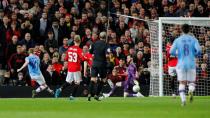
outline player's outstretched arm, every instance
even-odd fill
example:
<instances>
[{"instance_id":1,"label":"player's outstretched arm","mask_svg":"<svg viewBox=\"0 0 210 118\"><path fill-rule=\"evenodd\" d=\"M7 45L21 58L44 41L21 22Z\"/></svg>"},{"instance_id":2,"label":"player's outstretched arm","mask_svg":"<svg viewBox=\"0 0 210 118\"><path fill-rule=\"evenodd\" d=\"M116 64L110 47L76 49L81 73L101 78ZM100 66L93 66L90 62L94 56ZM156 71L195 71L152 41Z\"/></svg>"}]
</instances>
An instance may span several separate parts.
<instances>
[{"instance_id":1,"label":"player's outstretched arm","mask_svg":"<svg viewBox=\"0 0 210 118\"><path fill-rule=\"evenodd\" d=\"M27 60L25 60L25 62L22 66L21 68L17 69L17 72L19 72L28 65L29 61Z\"/></svg>"}]
</instances>

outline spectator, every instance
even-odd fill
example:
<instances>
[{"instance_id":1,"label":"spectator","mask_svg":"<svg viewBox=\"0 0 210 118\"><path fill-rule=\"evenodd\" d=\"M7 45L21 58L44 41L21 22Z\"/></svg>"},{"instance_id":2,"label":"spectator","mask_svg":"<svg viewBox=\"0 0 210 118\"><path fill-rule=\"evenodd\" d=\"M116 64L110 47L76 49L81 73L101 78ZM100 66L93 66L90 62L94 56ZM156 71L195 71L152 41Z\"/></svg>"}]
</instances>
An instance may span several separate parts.
<instances>
[{"instance_id":1,"label":"spectator","mask_svg":"<svg viewBox=\"0 0 210 118\"><path fill-rule=\"evenodd\" d=\"M202 63L201 66L201 73L200 71L201 75L201 79L207 79L208 78L207 65L206 63Z\"/></svg>"},{"instance_id":2,"label":"spectator","mask_svg":"<svg viewBox=\"0 0 210 118\"><path fill-rule=\"evenodd\" d=\"M47 13L43 12L45 13L42 13L41 18L36 21L36 26L35 24L36 28L35 26L34 28L36 32L36 38L37 36L36 41L37 43L42 44L45 42L45 38L47 37L45 37L47 33L47 29L48 30L50 26L50 22L49 22Z\"/></svg>"},{"instance_id":3,"label":"spectator","mask_svg":"<svg viewBox=\"0 0 210 118\"><path fill-rule=\"evenodd\" d=\"M165 17L175 17L177 15L174 13L175 9L174 11L174 6L173 5L169 5L169 9L168 13L165 14Z\"/></svg>"},{"instance_id":4,"label":"spectator","mask_svg":"<svg viewBox=\"0 0 210 118\"><path fill-rule=\"evenodd\" d=\"M3 22L4 23L0 25L0 33L1 31L0 40L0 61L1 59L0 64L0 68L4 68L5 60L4 62L5 59L4 54L5 56L6 42L6 33L10 28L9 24L9 20L8 16L5 15L2 20Z\"/></svg>"},{"instance_id":5,"label":"spectator","mask_svg":"<svg viewBox=\"0 0 210 118\"><path fill-rule=\"evenodd\" d=\"M34 48L35 46L35 41L31 38L31 34L30 33L26 33L24 39L20 40L18 43L21 45L26 45L27 50L30 48Z\"/></svg>"},{"instance_id":6,"label":"spectator","mask_svg":"<svg viewBox=\"0 0 210 118\"><path fill-rule=\"evenodd\" d=\"M122 53L122 48L121 47L117 47L116 50L116 57L119 59L125 58L125 56L123 52Z\"/></svg>"},{"instance_id":7,"label":"spectator","mask_svg":"<svg viewBox=\"0 0 210 118\"><path fill-rule=\"evenodd\" d=\"M59 54L61 55L66 52L66 51L68 48L68 38L64 38L63 41L63 45L59 47Z\"/></svg>"},{"instance_id":8,"label":"spectator","mask_svg":"<svg viewBox=\"0 0 210 118\"><path fill-rule=\"evenodd\" d=\"M62 33L63 31L63 37L68 37L68 34L70 34L70 25L65 25L65 21L66 22L64 17L61 17L59 21L59 26L61 30ZM70 17L68 17L68 22L70 22L70 19L69 21Z\"/></svg>"},{"instance_id":9,"label":"spectator","mask_svg":"<svg viewBox=\"0 0 210 118\"><path fill-rule=\"evenodd\" d=\"M49 63L47 68L44 72L43 75L45 78L45 80L48 85L52 85L56 86L61 85L61 82L60 77L58 72L54 70L53 65L50 63Z\"/></svg>"},{"instance_id":10,"label":"spectator","mask_svg":"<svg viewBox=\"0 0 210 118\"><path fill-rule=\"evenodd\" d=\"M17 44L18 40L18 36L14 35L12 37L12 42L7 45L6 52L6 60L8 60L12 54L14 54L16 51Z\"/></svg>"},{"instance_id":11,"label":"spectator","mask_svg":"<svg viewBox=\"0 0 210 118\"><path fill-rule=\"evenodd\" d=\"M61 71L63 66L59 61L59 56L58 58L59 54L58 56L59 53L54 53L54 56L52 58L52 64L54 69L57 73L61 73L59 72Z\"/></svg>"},{"instance_id":12,"label":"spectator","mask_svg":"<svg viewBox=\"0 0 210 118\"><path fill-rule=\"evenodd\" d=\"M148 45L146 45L144 46L143 57L143 62L144 68L148 68L147 62L148 63L150 61L151 57L150 50Z\"/></svg>"},{"instance_id":13,"label":"spectator","mask_svg":"<svg viewBox=\"0 0 210 118\"><path fill-rule=\"evenodd\" d=\"M14 22L13 21L10 25L11 29L9 29L6 33L6 38L7 44L11 43L12 36L15 35L18 37L18 40L21 36L21 31L18 27L18 24Z\"/></svg>"},{"instance_id":14,"label":"spectator","mask_svg":"<svg viewBox=\"0 0 210 118\"><path fill-rule=\"evenodd\" d=\"M24 79L24 74L21 72L19 72L18 75L18 79L16 85L17 86L27 86L27 84L25 80Z\"/></svg>"},{"instance_id":15,"label":"spectator","mask_svg":"<svg viewBox=\"0 0 210 118\"><path fill-rule=\"evenodd\" d=\"M143 67L143 55L142 51L138 51L135 61L137 68L142 67Z\"/></svg>"},{"instance_id":16,"label":"spectator","mask_svg":"<svg viewBox=\"0 0 210 118\"><path fill-rule=\"evenodd\" d=\"M49 48L51 47L54 48L58 48L58 45L57 40L54 39L54 35L52 31L48 31L48 39L45 41L44 45L46 50L49 52Z\"/></svg>"},{"instance_id":17,"label":"spectator","mask_svg":"<svg viewBox=\"0 0 210 118\"><path fill-rule=\"evenodd\" d=\"M41 68L40 68L43 73L47 68L48 66L51 62L50 56L46 51L43 55L43 57L41 61Z\"/></svg>"},{"instance_id":18,"label":"spectator","mask_svg":"<svg viewBox=\"0 0 210 118\"><path fill-rule=\"evenodd\" d=\"M104 1L100 1L100 7L96 10L98 14L98 12L103 13L101 14L106 16L107 14L106 2Z\"/></svg>"},{"instance_id":19,"label":"spectator","mask_svg":"<svg viewBox=\"0 0 210 118\"><path fill-rule=\"evenodd\" d=\"M59 21L55 19L55 20L52 21L52 25L50 29L49 30L53 32L54 39L59 43L56 45L60 44L58 45L62 45L62 41L63 37L64 36L62 31L60 27L59 26Z\"/></svg>"},{"instance_id":20,"label":"spectator","mask_svg":"<svg viewBox=\"0 0 210 118\"><path fill-rule=\"evenodd\" d=\"M74 40L73 40L75 35L77 34L75 32L71 32L70 37L70 39L68 41L68 46L73 46L74 44Z\"/></svg>"},{"instance_id":21,"label":"spectator","mask_svg":"<svg viewBox=\"0 0 210 118\"><path fill-rule=\"evenodd\" d=\"M21 36L23 36L27 33L34 34L33 29L33 25L29 19L25 19L25 20L21 25Z\"/></svg>"},{"instance_id":22,"label":"spectator","mask_svg":"<svg viewBox=\"0 0 210 118\"><path fill-rule=\"evenodd\" d=\"M198 5L197 7L197 11L194 16L197 17L208 17L209 14L207 13L202 5Z\"/></svg>"},{"instance_id":23,"label":"spectator","mask_svg":"<svg viewBox=\"0 0 210 118\"><path fill-rule=\"evenodd\" d=\"M65 61L63 64L63 66L60 72L61 84L61 86L64 82L65 83L66 78L68 71L68 61Z\"/></svg>"},{"instance_id":24,"label":"spectator","mask_svg":"<svg viewBox=\"0 0 210 118\"><path fill-rule=\"evenodd\" d=\"M81 40L82 44L81 42L80 47L83 47L85 45L89 45L87 46L91 45L87 43L90 42L92 37L91 36L91 31L88 27L85 31L85 34L82 38L82 42Z\"/></svg>"},{"instance_id":25,"label":"spectator","mask_svg":"<svg viewBox=\"0 0 210 118\"><path fill-rule=\"evenodd\" d=\"M25 57L28 56L23 53L21 45L18 45L16 51L17 49L17 53L13 53L8 61L8 65L11 73L11 77L14 79L18 78L17 77L17 69L18 69L24 64L25 60ZM24 70L23 73L25 73Z\"/></svg>"},{"instance_id":26,"label":"spectator","mask_svg":"<svg viewBox=\"0 0 210 118\"><path fill-rule=\"evenodd\" d=\"M183 1L182 1L179 8L176 12L176 16L180 16L183 17L187 16L188 9L186 7L186 3Z\"/></svg>"},{"instance_id":27,"label":"spectator","mask_svg":"<svg viewBox=\"0 0 210 118\"><path fill-rule=\"evenodd\" d=\"M6 0L1 0L0 3L0 9L5 9L9 4L10 3Z\"/></svg>"},{"instance_id":28,"label":"spectator","mask_svg":"<svg viewBox=\"0 0 210 118\"><path fill-rule=\"evenodd\" d=\"M113 32L112 31L111 36L108 41L108 43L110 46L111 50L115 50L118 45L118 42L117 37L115 32Z\"/></svg>"}]
</instances>

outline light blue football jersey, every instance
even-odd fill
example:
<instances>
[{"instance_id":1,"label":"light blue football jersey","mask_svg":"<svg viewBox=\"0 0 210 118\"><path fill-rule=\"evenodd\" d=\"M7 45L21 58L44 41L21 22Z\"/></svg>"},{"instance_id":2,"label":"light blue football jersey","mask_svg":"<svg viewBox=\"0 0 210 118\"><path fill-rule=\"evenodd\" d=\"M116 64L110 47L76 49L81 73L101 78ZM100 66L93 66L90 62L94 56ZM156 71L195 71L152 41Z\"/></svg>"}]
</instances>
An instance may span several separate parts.
<instances>
[{"instance_id":1,"label":"light blue football jersey","mask_svg":"<svg viewBox=\"0 0 210 118\"><path fill-rule=\"evenodd\" d=\"M177 68L180 69L185 69L183 70L190 69L195 69L196 67L195 60L196 56L200 55L201 53L201 49L200 44L199 44L197 39L194 37L188 34L184 34L182 35L176 39L175 40L173 44L171 49L170 50L170 54L174 56L177 56L178 58Z\"/></svg>"},{"instance_id":2,"label":"light blue football jersey","mask_svg":"<svg viewBox=\"0 0 210 118\"><path fill-rule=\"evenodd\" d=\"M40 76L41 75L40 64L40 60L38 56L34 55L31 55L25 58L25 60L29 62L28 67L29 72L30 76Z\"/></svg>"}]
</instances>

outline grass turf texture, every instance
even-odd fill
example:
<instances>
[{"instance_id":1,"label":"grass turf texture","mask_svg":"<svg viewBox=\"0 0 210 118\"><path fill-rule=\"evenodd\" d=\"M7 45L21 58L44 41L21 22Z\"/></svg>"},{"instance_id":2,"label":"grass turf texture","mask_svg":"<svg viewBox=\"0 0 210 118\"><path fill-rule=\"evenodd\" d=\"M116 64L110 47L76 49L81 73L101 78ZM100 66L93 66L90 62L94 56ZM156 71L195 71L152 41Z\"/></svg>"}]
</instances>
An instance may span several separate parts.
<instances>
[{"instance_id":1,"label":"grass turf texture","mask_svg":"<svg viewBox=\"0 0 210 118\"><path fill-rule=\"evenodd\" d=\"M148 98L109 98L99 102L94 100L88 102L86 98L78 98L72 101L66 98L60 98L56 99L52 98L46 98L24 99L0 99L0 118L210 118L210 97L195 97L194 101L191 105L188 101L186 107L181 107L179 96L175 99L168 97L150 97Z\"/></svg>"}]
</instances>

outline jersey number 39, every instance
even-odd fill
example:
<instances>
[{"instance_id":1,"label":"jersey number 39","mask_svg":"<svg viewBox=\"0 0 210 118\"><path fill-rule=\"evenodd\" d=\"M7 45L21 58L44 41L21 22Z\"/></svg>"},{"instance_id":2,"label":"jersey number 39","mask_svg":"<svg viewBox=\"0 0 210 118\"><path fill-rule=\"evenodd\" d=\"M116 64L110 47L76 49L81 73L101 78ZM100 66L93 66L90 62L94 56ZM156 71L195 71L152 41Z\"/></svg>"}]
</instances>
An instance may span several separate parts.
<instances>
[{"instance_id":1,"label":"jersey number 39","mask_svg":"<svg viewBox=\"0 0 210 118\"><path fill-rule=\"evenodd\" d=\"M73 52L68 52L68 57L69 55L68 61L71 62L77 62L77 55L78 57L77 53Z\"/></svg>"}]
</instances>

